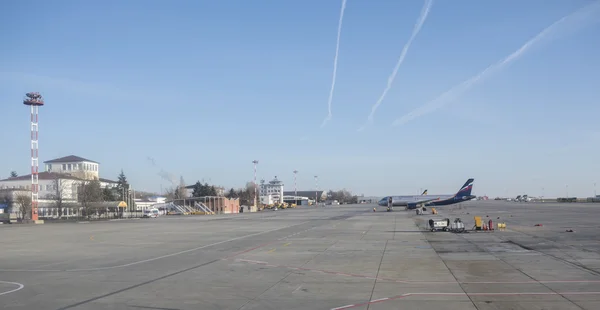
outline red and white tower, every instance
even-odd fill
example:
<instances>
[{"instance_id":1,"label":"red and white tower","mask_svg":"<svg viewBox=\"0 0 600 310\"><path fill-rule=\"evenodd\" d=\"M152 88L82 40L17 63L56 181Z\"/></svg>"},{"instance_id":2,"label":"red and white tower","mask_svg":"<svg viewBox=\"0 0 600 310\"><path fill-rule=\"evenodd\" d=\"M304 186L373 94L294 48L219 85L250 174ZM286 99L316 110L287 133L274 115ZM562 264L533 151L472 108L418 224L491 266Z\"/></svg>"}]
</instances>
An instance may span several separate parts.
<instances>
[{"instance_id":1,"label":"red and white tower","mask_svg":"<svg viewBox=\"0 0 600 310\"><path fill-rule=\"evenodd\" d=\"M38 117L39 107L44 105L44 101L41 95L37 92L31 92L26 94L26 96L23 101L23 104L30 106L31 110L31 124L30 128L31 132L31 178L32 182L31 189L31 210L31 220L38 220L38 204L39 182L38 176L39 170L39 161L38 157L39 153L38 137L39 137Z\"/></svg>"}]
</instances>

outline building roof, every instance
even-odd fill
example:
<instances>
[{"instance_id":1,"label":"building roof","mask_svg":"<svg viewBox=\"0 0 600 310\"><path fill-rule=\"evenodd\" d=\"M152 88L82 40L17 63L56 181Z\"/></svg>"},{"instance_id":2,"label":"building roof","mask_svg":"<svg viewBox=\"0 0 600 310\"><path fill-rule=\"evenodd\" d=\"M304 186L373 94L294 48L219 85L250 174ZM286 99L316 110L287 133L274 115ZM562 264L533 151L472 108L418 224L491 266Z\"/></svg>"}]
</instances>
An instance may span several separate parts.
<instances>
[{"instance_id":1,"label":"building roof","mask_svg":"<svg viewBox=\"0 0 600 310\"><path fill-rule=\"evenodd\" d=\"M312 191L297 191L297 195L301 197L305 197L314 198L315 196L315 191L314 190ZM283 195L286 196L294 196L295 192L293 191L284 191ZM317 195L322 196L325 191L321 190L319 190L317 191Z\"/></svg>"},{"instance_id":2,"label":"building roof","mask_svg":"<svg viewBox=\"0 0 600 310\"><path fill-rule=\"evenodd\" d=\"M38 175L38 180L47 180L62 179L83 180L79 178L68 174L62 173L48 172L40 172ZM8 178L6 179L0 180L0 182L7 181L18 181L31 180L31 174L27 175L25 175L12 178Z\"/></svg>"},{"instance_id":3,"label":"building roof","mask_svg":"<svg viewBox=\"0 0 600 310\"><path fill-rule=\"evenodd\" d=\"M99 163L94 161L77 156L73 155L68 155L70 156L67 156L43 162L46 163L55 163L74 162L82 162L84 161L99 164Z\"/></svg>"},{"instance_id":4,"label":"building roof","mask_svg":"<svg viewBox=\"0 0 600 310\"><path fill-rule=\"evenodd\" d=\"M101 178L99 178L99 181L105 183L119 183L118 181L114 181L109 179Z\"/></svg>"}]
</instances>

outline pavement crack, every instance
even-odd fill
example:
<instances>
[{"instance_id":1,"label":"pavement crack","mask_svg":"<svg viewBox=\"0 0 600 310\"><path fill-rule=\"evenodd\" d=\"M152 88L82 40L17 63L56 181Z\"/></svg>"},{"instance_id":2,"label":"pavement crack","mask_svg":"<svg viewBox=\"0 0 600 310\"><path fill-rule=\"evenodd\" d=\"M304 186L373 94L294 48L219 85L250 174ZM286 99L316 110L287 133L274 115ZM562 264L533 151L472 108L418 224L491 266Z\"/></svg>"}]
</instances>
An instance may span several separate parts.
<instances>
[{"instance_id":1,"label":"pavement crack","mask_svg":"<svg viewBox=\"0 0 600 310\"><path fill-rule=\"evenodd\" d=\"M211 261L191 267L175 272L147 281L134 285L130 286L102 295L85 300L68 306L57 309L58 310L62 310L74 308L85 304L114 295L130 290L155 282L177 275L199 268L212 264L216 262L221 261L221 259L216 259Z\"/></svg>"},{"instance_id":2,"label":"pavement crack","mask_svg":"<svg viewBox=\"0 0 600 310\"><path fill-rule=\"evenodd\" d=\"M388 242L386 239L386 241L380 262L378 268L373 285L372 291L370 297L369 296L369 301L373 300L373 296L375 288L377 283L377 279L379 278L379 274L382 262L383 262L383 258L384 258L387 247ZM370 305L369 303L367 306L367 310L369 309Z\"/></svg>"},{"instance_id":3,"label":"pavement crack","mask_svg":"<svg viewBox=\"0 0 600 310\"><path fill-rule=\"evenodd\" d=\"M548 285L544 284L543 282L539 281L525 272L520 268L517 267L512 264L508 263L506 260L490 251L469 240L463 236L459 235L462 239L478 248L492 256L498 259L498 260L511 267L523 275L529 278L553 292L560 296L571 303L575 306L581 309L584 309L575 302L565 296L557 291L553 289ZM532 251L538 252L534 250ZM545 254L541 252L540 252L540 253Z\"/></svg>"}]
</instances>

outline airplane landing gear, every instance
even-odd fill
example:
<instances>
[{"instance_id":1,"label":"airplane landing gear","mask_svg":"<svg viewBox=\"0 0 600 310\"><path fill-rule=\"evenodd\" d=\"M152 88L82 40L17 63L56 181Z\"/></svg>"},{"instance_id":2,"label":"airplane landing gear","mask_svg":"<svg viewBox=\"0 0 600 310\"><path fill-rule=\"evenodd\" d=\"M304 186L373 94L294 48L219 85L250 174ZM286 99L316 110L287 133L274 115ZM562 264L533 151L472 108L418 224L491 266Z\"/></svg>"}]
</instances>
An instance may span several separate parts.
<instances>
[{"instance_id":1,"label":"airplane landing gear","mask_svg":"<svg viewBox=\"0 0 600 310\"><path fill-rule=\"evenodd\" d=\"M391 212L392 211L391 207L388 207L387 210L387 212Z\"/></svg>"}]
</instances>

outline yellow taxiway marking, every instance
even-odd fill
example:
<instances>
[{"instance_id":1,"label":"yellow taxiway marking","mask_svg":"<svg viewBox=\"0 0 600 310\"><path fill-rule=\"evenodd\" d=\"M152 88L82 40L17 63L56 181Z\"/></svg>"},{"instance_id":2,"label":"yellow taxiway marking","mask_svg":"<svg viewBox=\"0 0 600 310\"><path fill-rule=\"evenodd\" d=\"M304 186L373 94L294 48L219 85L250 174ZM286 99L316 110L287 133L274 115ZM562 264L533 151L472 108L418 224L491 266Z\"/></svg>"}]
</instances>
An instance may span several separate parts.
<instances>
[{"instance_id":1,"label":"yellow taxiway marking","mask_svg":"<svg viewBox=\"0 0 600 310\"><path fill-rule=\"evenodd\" d=\"M90 239L89 237L90 241L94 241L94 235L92 235L91 237L90 235Z\"/></svg>"},{"instance_id":2,"label":"yellow taxiway marking","mask_svg":"<svg viewBox=\"0 0 600 310\"><path fill-rule=\"evenodd\" d=\"M286 247L284 246L288 246L292 243L287 243L282 246Z\"/></svg>"},{"instance_id":3,"label":"yellow taxiway marking","mask_svg":"<svg viewBox=\"0 0 600 310\"><path fill-rule=\"evenodd\" d=\"M270 253L275 251L277 249L274 248L268 251Z\"/></svg>"}]
</instances>

